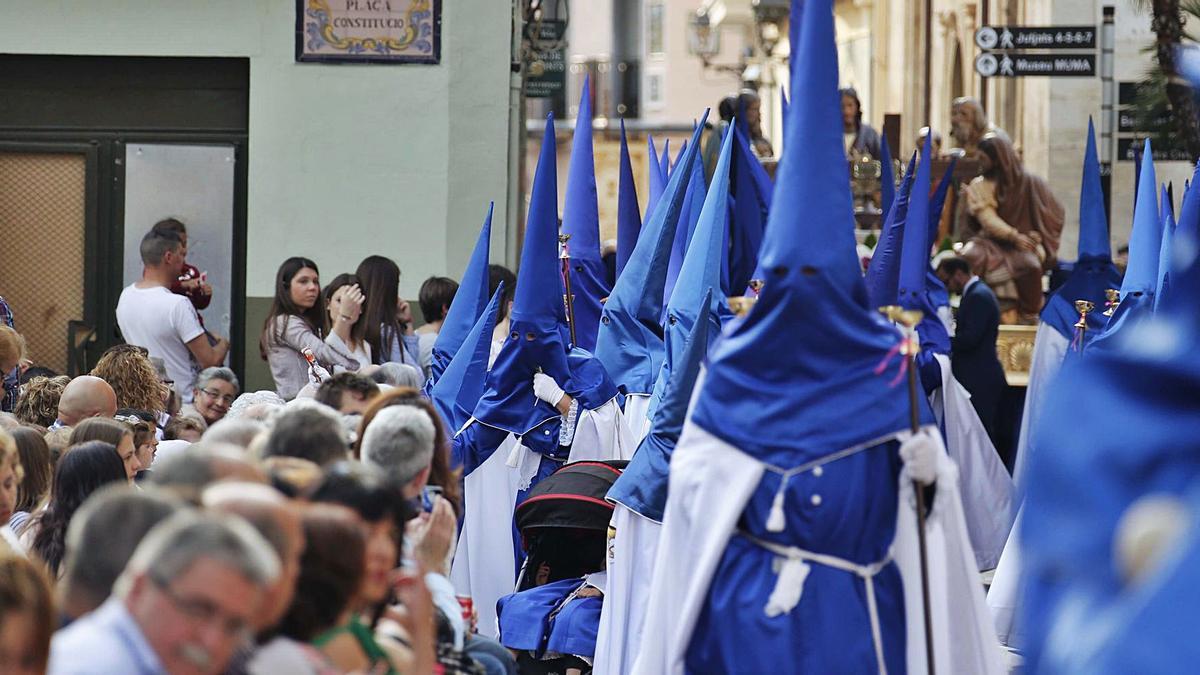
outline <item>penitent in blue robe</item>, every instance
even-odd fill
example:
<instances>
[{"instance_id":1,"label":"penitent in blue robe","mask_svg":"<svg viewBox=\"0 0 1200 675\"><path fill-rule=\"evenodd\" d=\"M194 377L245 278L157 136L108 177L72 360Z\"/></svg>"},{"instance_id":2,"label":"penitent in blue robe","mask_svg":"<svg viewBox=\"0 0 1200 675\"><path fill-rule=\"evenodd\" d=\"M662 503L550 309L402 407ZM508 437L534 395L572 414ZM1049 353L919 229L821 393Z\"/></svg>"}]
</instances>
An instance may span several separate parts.
<instances>
[{"instance_id":1,"label":"penitent in blue robe","mask_svg":"<svg viewBox=\"0 0 1200 675\"><path fill-rule=\"evenodd\" d=\"M812 562L798 605L789 612L769 618L764 611L777 581L776 555L741 535L746 531L759 539L830 555L864 566L886 559L895 534L898 474L901 464L894 439L789 478L784 499L785 531L768 533L766 522L782 477L768 468L739 519L739 531L730 540L715 573L689 647L686 662L687 673L877 673L877 666L864 579L851 572ZM895 563L889 562L873 579L887 672L894 674L906 672L906 642L903 588ZM746 635L754 636L753 645L746 642Z\"/></svg>"}]
</instances>

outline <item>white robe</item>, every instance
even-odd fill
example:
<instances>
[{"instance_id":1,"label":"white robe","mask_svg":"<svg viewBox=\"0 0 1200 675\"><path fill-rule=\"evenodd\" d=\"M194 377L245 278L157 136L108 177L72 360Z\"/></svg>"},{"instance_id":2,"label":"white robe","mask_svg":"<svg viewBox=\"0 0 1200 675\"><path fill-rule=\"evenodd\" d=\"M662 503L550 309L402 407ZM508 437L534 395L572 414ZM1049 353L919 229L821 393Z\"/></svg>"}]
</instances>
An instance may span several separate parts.
<instances>
[{"instance_id":1,"label":"white robe","mask_svg":"<svg viewBox=\"0 0 1200 675\"><path fill-rule=\"evenodd\" d=\"M516 436L509 434L496 451L482 464L464 478L464 503L463 521L451 570L451 580L458 594L471 597L478 614L478 629L481 634L493 638L497 637L496 603L499 598L514 591L516 581L515 556L512 528L516 497L523 483L529 484L522 476L521 467L510 467L507 461L511 454L520 453L534 454L519 443ZM479 423L473 419L466 424Z\"/></svg>"},{"instance_id":2,"label":"white robe","mask_svg":"<svg viewBox=\"0 0 1200 675\"><path fill-rule=\"evenodd\" d=\"M1025 469L1028 465L1028 455L1034 450L1031 443L1045 398L1057 376L1071 342L1058 331L1044 323L1038 325L1030 370L1014 468L1015 484L1019 488L1023 485ZM986 597L998 638L1006 645L1019 645L1022 637L1015 621L1020 592L1021 556L1019 543L1020 499L1019 494L1016 502L1018 514L1017 524L1012 528Z\"/></svg>"},{"instance_id":3,"label":"white robe","mask_svg":"<svg viewBox=\"0 0 1200 675\"><path fill-rule=\"evenodd\" d=\"M651 427L651 422L648 416L649 407L651 400L651 396L647 394L628 394L626 398L624 417L630 436L635 448L649 432Z\"/></svg>"},{"instance_id":4,"label":"white robe","mask_svg":"<svg viewBox=\"0 0 1200 675\"><path fill-rule=\"evenodd\" d=\"M512 531L517 493L529 487L543 460L542 456L523 445L515 435L509 434L487 460L464 478L464 504L463 523L451 572L451 579L458 593L472 598L478 613L479 633L496 638L496 601L515 591L517 579ZM628 440L624 422L614 398L598 408L579 412L568 461L628 459L634 447ZM463 428L479 422L472 418Z\"/></svg>"},{"instance_id":5,"label":"white robe","mask_svg":"<svg viewBox=\"0 0 1200 675\"><path fill-rule=\"evenodd\" d=\"M670 490L639 653L632 672L647 675L682 675L685 653L707 595L709 584L748 500L765 471L761 463L689 422L672 457ZM938 492L926 525L937 672L999 675L1004 672L1003 657L993 634L966 534L955 465L943 452L938 463ZM903 581L906 607L908 672L926 672L916 520L911 482L903 472L900 479L898 518L893 553Z\"/></svg>"},{"instance_id":6,"label":"white robe","mask_svg":"<svg viewBox=\"0 0 1200 675\"><path fill-rule=\"evenodd\" d=\"M568 459L569 462L592 460L596 461L627 460L631 458L636 447L636 442L632 440L625 418L614 398L603 405L593 410L585 410L579 413Z\"/></svg>"},{"instance_id":7,"label":"white robe","mask_svg":"<svg viewBox=\"0 0 1200 675\"><path fill-rule=\"evenodd\" d=\"M1021 509L994 574L993 579L987 594L987 603L998 639L1005 645L1010 646L1020 645L1022 636L1016 621L1017 607L1020 595L1021 549L1020 545Z\"/></svg>"},{"instance_id":8,"label":"white robe","mask_svg":"<svg viewBox=\"0 0 1200 675\"><path fill-rule=\"evenodd\" d=\"M1017 486L1022 487L1024 483L1024 472L1028 464L1028 456L1031 449L1030 443L1036 430L1037 418L1043 406L1045 397L1058 373L1070 345L1070 340L1052 327L1040 322L1036 333L1033 353L1031 360L1029 381L1027 387L1014 467L1014 478Z\"/></svg>"},{"instance_id":9,"label":"white robe","mask_svg":"<svg viewBox=\"0 0 1200 675\"><path fill-rule=\"evenodd\" d=\"M615 508L610 527L607 554L608 585L600 620L593 670L594 675L622 675L631 671L640 646L643 625L650 595L654 561L656 556L662 525L647 518L618 503Z\"/></svg>"},{"instance_id":10,"label":"white robe","mask_svg":"<svg viewBox=\"0 0 1200 675\"><path fill-rule=\"evenodd\" d=\"M1014 487L1013 482L970 401L970 394L953 376L949 356L936 354L942 377L942 384L931 397L931 405L938 419L944 422L948 452L958 469L966 525L978 570L986 570L996 567L1013 522Z\"/></svg>"}]
</instances>

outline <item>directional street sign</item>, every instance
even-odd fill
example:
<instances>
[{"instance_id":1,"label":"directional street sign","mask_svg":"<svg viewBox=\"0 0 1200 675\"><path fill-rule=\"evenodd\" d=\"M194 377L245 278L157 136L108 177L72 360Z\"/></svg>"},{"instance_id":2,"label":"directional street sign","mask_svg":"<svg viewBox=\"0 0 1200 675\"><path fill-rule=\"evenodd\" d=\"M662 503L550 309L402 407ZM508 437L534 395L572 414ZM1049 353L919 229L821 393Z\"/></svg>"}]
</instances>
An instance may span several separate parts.
<instances>
[{"instance_id":1,"label":"directional street sign","mask_svg":"<svg viewBox=\"0 0 1200 675\"><path fill-rule=\"evenodd\" d=\"M975 71L983 77L1016 77L1039 76L1066 77L1093 77L1096 73L1096 57L1094 53L1050 54L1035 54L996 52L985 52L975 58Z\"/></svg>"},{"instance_id":2,"label":"directional street sign","mask_svg":"<svg viewBox=\"0 0 1200 675\"><path fill-rule=\"evenodd\" d=\"M1165 146L1161 141L1156 144L1157 139L1152 139L1152 150L1153 158L1156 162L1165 161L1191 161L1192 159L1187 149L1181 146L1169 145ZM1133 161L1136 155L1141 154L1144 142L1144 138L1117 138L1117 161Z\"/></svg>"},{"instance_id":3,"label":"directional street sign","mask_svg":"<svg viewBox=\"0 0 1200 675\"><path fill-rule=\"evenodd\" d=\"M976 30L975 37L976 45L983 50L1013 50L1092 49L1096 48L1096 26L1045 26L1039 27L1017 26L984 26Z\"/></svg>"}]
</instances>

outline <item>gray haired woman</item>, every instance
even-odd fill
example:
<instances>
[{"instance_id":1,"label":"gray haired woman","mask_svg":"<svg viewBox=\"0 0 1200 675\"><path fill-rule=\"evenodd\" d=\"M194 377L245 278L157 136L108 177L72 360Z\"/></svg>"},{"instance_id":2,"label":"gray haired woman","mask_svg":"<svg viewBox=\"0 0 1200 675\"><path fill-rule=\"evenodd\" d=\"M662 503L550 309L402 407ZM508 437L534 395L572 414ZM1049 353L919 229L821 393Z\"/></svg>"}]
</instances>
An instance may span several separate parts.
<instances>
[{"instance_id":1,"label":"gray haired woman","mask_svg":"<svg viewBox=\"0 0 1200 675\"><path fill-rule=\"evenodd\" d=\"M184 408L181 414L190 414L202 418L206 425L211 425L225 417L240 392L240 384L233 371L225 367L209 367L200 372L195 381L192 404Z\"/></svg>"}]
</instances>

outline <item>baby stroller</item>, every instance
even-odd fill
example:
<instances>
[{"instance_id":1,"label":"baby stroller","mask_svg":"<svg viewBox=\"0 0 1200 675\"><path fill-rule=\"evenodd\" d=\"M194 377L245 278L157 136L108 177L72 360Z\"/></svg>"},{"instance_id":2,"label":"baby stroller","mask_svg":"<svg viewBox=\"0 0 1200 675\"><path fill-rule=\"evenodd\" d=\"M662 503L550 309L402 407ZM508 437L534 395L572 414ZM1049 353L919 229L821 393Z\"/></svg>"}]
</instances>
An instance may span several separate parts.
<instances>
[{"instance_id":1,"label":"baby stroller","mask_svg":"<svg viewBox=\"0 0 1200 675\"><path fill-rule=\"evenodd\" d=\"M515 518L526 558L518 578L516 591L498 602L501 643L518 652L520 672L535 675L591 673L605 577L607 533L614 506L604 498L628 462L624 461L583 461L565 465L537 485L516 509Z\"/></svg>"}]
</instances>

